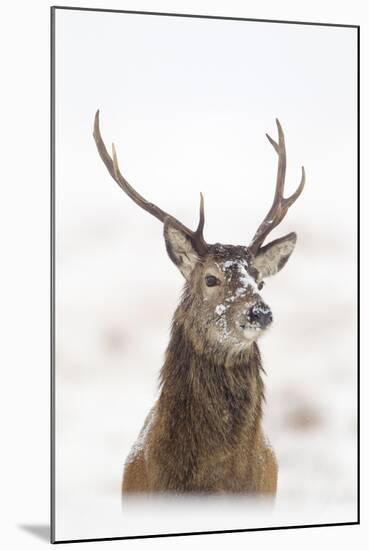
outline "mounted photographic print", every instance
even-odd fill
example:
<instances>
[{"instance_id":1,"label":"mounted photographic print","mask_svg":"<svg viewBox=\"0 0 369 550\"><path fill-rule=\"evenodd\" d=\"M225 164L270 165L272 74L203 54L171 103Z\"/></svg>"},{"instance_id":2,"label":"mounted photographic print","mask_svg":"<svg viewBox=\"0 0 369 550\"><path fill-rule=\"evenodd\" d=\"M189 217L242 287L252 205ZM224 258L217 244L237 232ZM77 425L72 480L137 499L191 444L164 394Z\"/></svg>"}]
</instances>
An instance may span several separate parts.
<instances>
[{"instance_id":1,"label":"mounted photographic print","mask_svg":"<svg viewBox=\"0 0 369 550\"><path fill-rule=\"evenodd\" d=\"M52 542L62 542L358 523L358 329L357 325L358 155L358 26L73 8L52 8Z\"/></svg>"}]
</instances>

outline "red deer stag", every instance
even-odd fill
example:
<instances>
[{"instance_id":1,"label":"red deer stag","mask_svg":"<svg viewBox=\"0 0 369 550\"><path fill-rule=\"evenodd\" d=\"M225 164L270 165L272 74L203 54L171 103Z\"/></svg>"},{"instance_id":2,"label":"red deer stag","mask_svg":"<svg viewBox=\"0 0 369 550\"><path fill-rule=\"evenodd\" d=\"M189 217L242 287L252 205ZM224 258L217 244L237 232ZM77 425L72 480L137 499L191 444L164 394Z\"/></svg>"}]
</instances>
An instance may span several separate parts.
<instances>
[{"instance_id":1,"label":"red deer stag","mask_svg":"<svg viewBox=\"0 0 369 550\"><path fill-rule=\"evenodd\" d=\"M283 130L277 119L278 143L267 135L278 156L277 180L273 203L248 247L219 244L208 244L203 238L204 218L204 202L201 194L199 223L195 231L190 230L178 220L141 196L126 180L120 172L114 146L110 157L101 136L99 126L99 111L96 112L93 134L99 153L111 176L132 200L163 223L166 248L170 258L186 279L183 296L172 321L171 335L160 377L160 396L147 417L139 437L125 463L122 489L124 493L156 492L199 493L248 493L272 495L276 493L278 468L276 458L263 433L261 424L264 387L261 374L263 370L257 340L272 322L272 312L260 295L264 279L278 272L287 262L296 244L296 233L292 232L263 246L264 239L282 220L303 189L306 180L303 166L301 181L296 191L288 198L283 197L286 167L286 154Z\"/></svg>"}]
</instances>

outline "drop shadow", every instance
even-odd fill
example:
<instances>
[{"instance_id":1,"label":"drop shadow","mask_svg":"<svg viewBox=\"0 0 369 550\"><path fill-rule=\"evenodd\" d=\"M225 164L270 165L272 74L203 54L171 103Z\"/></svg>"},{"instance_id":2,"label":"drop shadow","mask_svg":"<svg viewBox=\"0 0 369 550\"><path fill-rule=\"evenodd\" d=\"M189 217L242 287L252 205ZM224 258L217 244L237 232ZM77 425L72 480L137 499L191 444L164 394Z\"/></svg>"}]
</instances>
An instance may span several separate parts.
<instances>
[{"instance_id":1,"label":"drop shadow","mask_svg":"<svg viewBox=\"0 0 369 550\"><path fill-rule=\"evenodd\" d=\"M45 524L40 525L40 524L32 524L28 525L20 525L18 526L19 528L32 534L38 538L47 542L50 542L50 526Z\"/></svg>"}]
</instances>

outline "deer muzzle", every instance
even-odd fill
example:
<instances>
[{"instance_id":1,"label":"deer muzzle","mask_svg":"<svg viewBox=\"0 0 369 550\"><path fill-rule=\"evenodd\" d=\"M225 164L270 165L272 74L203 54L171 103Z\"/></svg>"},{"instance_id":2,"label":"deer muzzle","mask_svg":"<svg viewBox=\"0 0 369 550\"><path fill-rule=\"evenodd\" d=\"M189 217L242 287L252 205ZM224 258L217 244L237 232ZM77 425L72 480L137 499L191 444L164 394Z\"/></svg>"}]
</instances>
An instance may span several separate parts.
<instances>
[{"instance_id":1,"label":"deer muzzle","mask_svg":"<svg viewBox=\"0 0 369 550\"><path fill-rule=\"evenodd\" d=\"M268 305L263 302L255 302L249 309L246 314L246 319L247 323L246 326L249 325L261 328L267 328L271 324L273 319L272 312Z\"/></svg>"}]
</instances>

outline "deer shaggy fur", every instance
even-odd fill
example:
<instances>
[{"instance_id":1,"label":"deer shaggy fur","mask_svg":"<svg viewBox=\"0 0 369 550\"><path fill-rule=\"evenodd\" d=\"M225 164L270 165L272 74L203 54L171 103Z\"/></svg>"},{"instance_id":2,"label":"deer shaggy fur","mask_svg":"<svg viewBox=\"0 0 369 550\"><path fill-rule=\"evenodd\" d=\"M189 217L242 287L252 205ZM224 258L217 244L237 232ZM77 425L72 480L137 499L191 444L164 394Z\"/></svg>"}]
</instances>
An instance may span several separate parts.
<instances>
[{"instance_id":1,"label":"deer shaggy fur","mask_svg":"<svg viewBox=\"0 0 369 550\"><path fill-rule=\"evenodd\" d=\"M137 444L133 448L125 466L122 491L135 493L145 491L262 493L274 495L277 485L277 463L273 452L266 440L261 427L264 388L260 355L257 344L253 342L248 346L242 345L234 351L232 346L211 334L214 308L212 303L204 307L202 292L198 288L197 273L193 273L191 284L186 284L181 302L175 313L172 324L171 336L161 374L161 390L160 397L147 418ZM213 247L214 251L207 263L217 262L219 266L235 256L235 247L226 248L218 245Z\"/></svg>"},{"instance_id":2,"label":"deer shaggy fur","mask_svg":"<svg viewBox=\"0 0 369 550\"><path fill-rule=\"evenodd\" d=\"M291 205L301 193L305 182L305 173L303 168L301 182L294 194L287 198L283 198L286 158L283 130L277 120L278 143L267 136L279 156L276 190L273 204L257 231L249 247L206 243L203 237L204 217L203 196L200 205L200 220L196 231L191 231L177 220L139 195L120 173L114 146L112 158L108 153L100 135L98 111L95 118L94 137L101 157L111 175L123 190L141 207L164 223L164 237L168 255L186 280L182 298L173 318L170 339L160 377L160 396L146 419L144 426L126 461L124 469L122 489L125 494L159 492L190 493L233 493L275 495L277 488L278 467L274 453L262 431L262 415L264 398L263 369L257 339L272 323L272 312L260 294L265 278L275 274L285 266L296 244L296 233L291 233L262 246L267 235L283 218Z\"/></svg>"}]
</instances>

